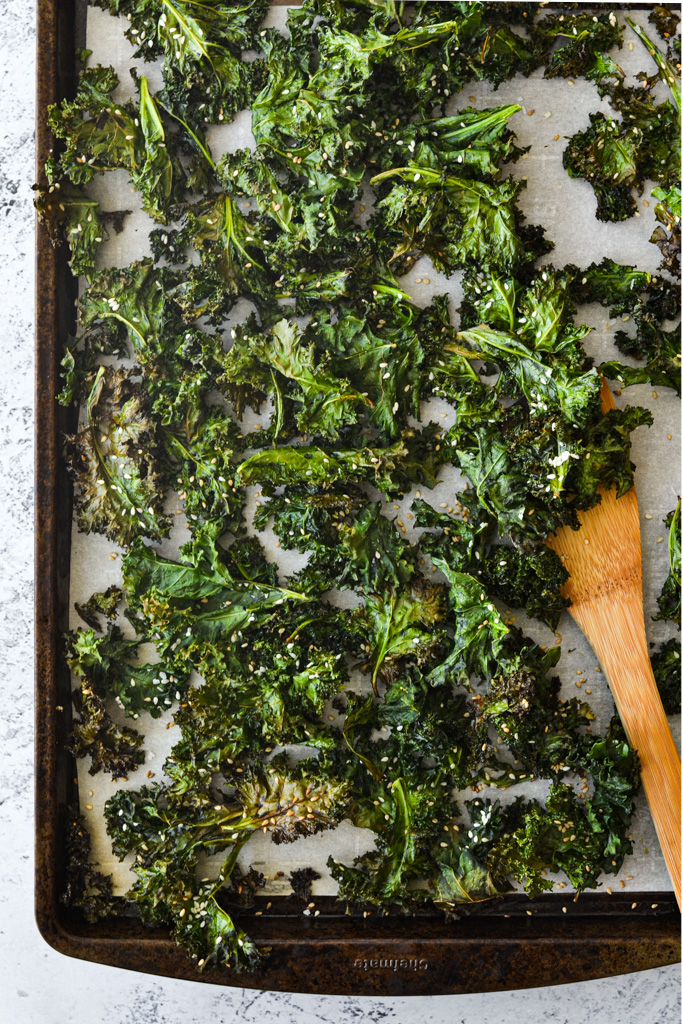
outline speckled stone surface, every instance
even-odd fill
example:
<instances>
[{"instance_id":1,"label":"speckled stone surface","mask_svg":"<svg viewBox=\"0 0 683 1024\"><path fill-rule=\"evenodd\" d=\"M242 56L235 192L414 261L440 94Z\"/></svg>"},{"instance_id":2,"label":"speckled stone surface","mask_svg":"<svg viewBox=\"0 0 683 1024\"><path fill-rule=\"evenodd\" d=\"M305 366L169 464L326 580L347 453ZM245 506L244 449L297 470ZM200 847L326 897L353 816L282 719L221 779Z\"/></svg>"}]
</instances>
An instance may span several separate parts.
<instances>
[{"instance_id":1,"label":"speckled stone surface","mask_svg":"<svg viewBox=\"0 0 683 1024\"><path fill-rule=\"evenodd\" d=\"M0 720L0 870L0 1023L17 1024L250 1024L264 1020L301 1024L371 1022L410 1024L427 1020L435 1024L506 1024L521 1018L528 1024L585 1024L673 1024L680 1019L680 970L675 967L578 985L490 995L399 1000L309 996L224 989L153 978L66 959L46 946L35 927L32 906L32 574L32 540L33 250L34 222L30 188L34 175L34 6L31 0L1 0L0 11L0 245L2 331L0 369L0 657L4 695Z\"/></svg>"}]
</instances>

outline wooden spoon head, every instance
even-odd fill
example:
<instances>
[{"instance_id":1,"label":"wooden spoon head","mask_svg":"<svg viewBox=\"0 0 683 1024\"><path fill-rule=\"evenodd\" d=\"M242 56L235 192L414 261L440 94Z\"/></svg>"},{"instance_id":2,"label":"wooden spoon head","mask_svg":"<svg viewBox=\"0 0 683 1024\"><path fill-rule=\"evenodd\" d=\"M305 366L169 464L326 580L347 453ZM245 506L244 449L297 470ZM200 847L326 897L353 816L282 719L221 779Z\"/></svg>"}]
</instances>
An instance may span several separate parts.
<instances>
[{"instance_id":1,"label":"wooden spoon head","mask_svg":"<svg viewBox=\"0 0 683 1024\"><path fill-rule=\"evenodd\" d=\"M581 530L562 527L546 543L559 555L571 577L563 589L563 595L571 600L573 605L623 589L635 587L642 591L642 568L640 527L636 492L634 487L618 499L615 488L609 491L599 488L601 503L579 514ZM603 411L615 408L613 397L607 383L603 380L601 396Z\"/></svg>"}]
</instances>

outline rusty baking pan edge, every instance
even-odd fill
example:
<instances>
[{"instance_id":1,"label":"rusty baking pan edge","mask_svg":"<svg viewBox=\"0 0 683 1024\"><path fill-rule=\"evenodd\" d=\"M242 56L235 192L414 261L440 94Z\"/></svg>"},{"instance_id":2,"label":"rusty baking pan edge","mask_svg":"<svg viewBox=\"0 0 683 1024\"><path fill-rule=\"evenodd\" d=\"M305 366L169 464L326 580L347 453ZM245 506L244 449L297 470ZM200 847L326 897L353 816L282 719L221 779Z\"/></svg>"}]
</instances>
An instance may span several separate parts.
<instances>
[{"instance_id":1,"label":"rusty baking pan edge","mask_svg":"<svg viewBox=\"0 0 683 1024\"><path fill-rule=\"evenodd\" d=\"M76 286L63 252L54 251L43 228L38 227L36 247L36 528L35 551L36 578L35 915L40 933L51 947L67 956L131 970L225 986L330 994L383 995L427 995L496 991L575 982L674 964L680 959L680 919L672 893L584 895L576 904L556 894L530 902L516 897L451 924L430 915L411 918L345 916L330 898L316 901L322 915L307 919L295 897L273 900L273 912L256 917L245 912L243 921L256 941L272 949L265 968L254 976L221 969L199 974L184 952L160 929L149 929L133 917L90 925L60 902L65 870L65 830L69 806L78 799L73 760L66 748L70 721L70 681L62 655L62 636L67 627L72 493L61 456L63 434L73 428L74 413L56 404L61 354L65 337L74 330ZM46 106L74 93L77 26L82 26L83 0L37 0L37 179L54 143L46 125Z\"/></svg>"}]
</instances>

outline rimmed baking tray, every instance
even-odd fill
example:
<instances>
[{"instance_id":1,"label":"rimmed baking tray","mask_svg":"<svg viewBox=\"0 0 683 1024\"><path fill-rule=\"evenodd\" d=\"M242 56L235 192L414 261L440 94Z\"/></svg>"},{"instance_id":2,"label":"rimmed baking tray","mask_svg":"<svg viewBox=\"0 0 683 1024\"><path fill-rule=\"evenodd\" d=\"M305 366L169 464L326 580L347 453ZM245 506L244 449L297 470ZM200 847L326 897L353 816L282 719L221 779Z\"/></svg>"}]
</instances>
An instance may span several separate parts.
<instances>
[{"instance_id":1,"label":"rimmed baking tray","mask_svg":"<svg viewBox=\"0 0 683 1024\"><path fill-rule=\"evenodd\" d=\"M70 679L63 657L63 635L68 623L72 493L61 454L63 433L74 430L75 413L58 405L59 365L66 336L74 331L76 287L63 250L55 253L44 229L38 225L36 292L36 831L35 909L39 931L52 948L72 957L143 972L228 986L316 993L368 995L428 995L493 991L567 983L664 966L680 960L680 917L672 892L584 894L576 901L569 895L548 895L530 902L523 894L478 907L455 923L428 914L411 917L346 915L331 897L315 899L319 916L305 916L298 897L274 897L236 915L257 943L272 949L264 969L253 975L220 968L201 974L164 930L148 928L135 918L111 919L92 925L61 902L66 870L66 832L70 808L78 801L75 763L67 748L70 719ZM76 91L75 47L83 40L85 0L38 0L37 45L37 178L54 143L46 124L46 107Z\"/></svg>"}]
</instances>

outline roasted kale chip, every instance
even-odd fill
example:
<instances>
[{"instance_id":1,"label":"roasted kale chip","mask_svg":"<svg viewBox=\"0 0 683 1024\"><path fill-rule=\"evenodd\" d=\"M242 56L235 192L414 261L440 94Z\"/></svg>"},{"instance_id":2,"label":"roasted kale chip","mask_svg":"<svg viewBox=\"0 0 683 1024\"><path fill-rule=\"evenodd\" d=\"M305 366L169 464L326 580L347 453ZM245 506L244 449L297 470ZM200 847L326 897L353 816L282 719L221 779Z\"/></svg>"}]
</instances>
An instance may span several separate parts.
<instances>
[{"instance_id":1,"label":"roasted kale chip","mask_svg":"<svg viewBox=\"0 0 683 1024\"><path fill-rule=\"evenodd\" d=\"M566 78L582 76L592 79L599 79L610 73L610 69L619 70L606 52L616 46L621 46L623 29L619 26L614 13L596 15L592 9L584 13L554 14L533 23L530 29L532 38L549 53L545 67L545 76ZM563 44L556 48L558 42Z\"/></svg>"},{"instance_id":2,"label":"roasted kale chip","mask_svg":"<svg viewBox=\"0 0 683 1024\"><path fill-rule=\"evenodd\" d=\"M633 367L617 361L609 361L600 365L600 369L603 374L623 387L635 384L649 383L657 387L671 387L680 397L681 391L681 337L680 326L670 331L665 331L649 325L647 330L643 331L639 326L635 340L622 331L618 332L615 338L619 347L625 354L641 359L646 359L645 366Z\"/></svg>"},{"instance_id":3,"label":"roasted kale chip","mask_svg":"<svg viewBox=\"0 0 683 1024\"><path fill-rule=\"evenodd\" d=\"M94 6L106 9L113 15L125 16L131 26L125 31L129 41L139 49L136 55L152 60L163 54L166 61L176 62L182 71L187 63L204 61L219 72L215 62L221 58L223 49L238 53L254 47L257 41L257 30L268 10L268 3L263 0L249 0L245 3L232 0L214 0L208 3L197 3L192 0L94 0Z\"/></svg>"},{"instance_id":4,"label":"roasted kale chip","mask_svg":"<svg viewBox=\"0 0 683 1024\"><path fill-rule=\"evenodd\" d=\"M155 420L150 419L146 396L133 370L100 367L90 380L91 387L86 402L86 419L82 430L66 439L65 449L68 466L77 488L75 507L79 528L85 532L102 533L124 547L141 535L157 540L169 533L170 521L163 511L165 487L159 461L160 456L159 429Z\"/></svg>"},{"instance_id":5,"label":"roasted kale chip","mask_svg":"<svg viewBox=\"0 0 683 1024\"><path fill-rule=\"evenodd\" d=\"M293 409L299 433L337 440L344 428L357 422L357 408L370 404L362 394L352 388L349 381L336 375L325 359L317 356L312 342L306 343L301 330L287 319L281 319L267 332L257 328L254 333L238 330L235 334L234 343L226 358L222 381L231 385L252 388L262 392L274 390L277 397L276 418L271 438L276 441L282 429L285 402Z\"/></svg>"},{"instance_id":6,"label":"roasted kale chip","mask_svg":"<svg viewBox=\"0 0 683 1024\"><path fill-rule=\"evenodd\" d=\"M464 519L456 519L445 513L438 513L420 498L411 507L417 525L441 530L440 536L434 533L424 534L419 547L433 558L441 558L452 570L468 572L476 576L491 594L511 608L525 608L528 615L544 620L552 629L556 628L561 614L568 602L560 593L569 575L557 555L549 548L542 546L525 553L514 547L493 542L493 524L484 517L476 503L469 498L470 491L458 495L458 504Z\"/></svg>"},{"instance_id":7,"label":"roasted kale chip","mask_svg":"<svg viewBox=\"0 0 683 1024\"><path fill-rule=\"evenodd\" d=\"M93 629L99 633L102 629L100 615L104 615L107 620L112 620L116 618L119 606L123 598L123 592L121 588L111 584L106 591L92 594L90 598L83 604L74 603L75 608L81 618Z\"/></svg>"},{"instance_id":8,"label":"roasted kale chip","mask_svg":"<svg viewBox=\"0 0 683 1024\"><path fill-rule=\"evenodd\" d=\"M82 189L75 187L67 178L40 186L33 186L37 196L34 201L39 218L46 226L52 242L56 245L64 239L69 245L71 253L70 265L75 275L83 275L90 280L95 272L95 257L100 245L108 236L98 202L89 198Z\"/></svg>"},{"instance_id":9,"label":"roasted kale chip","mask_svg":"<svg viewBox=\"0 0 683 1024\"><path fill-rule=\"evenodd\" d=\"M235 201L228 194L213 194L186 207L183 226L172 233L172 245L181 252L191 245L199 255L199 265L189 269L176 298L186 317L206 316L210 323L222 323L239 296L257 300L272 289L272 276L269 272L262 252L263 242L253 218L244 215ZM157 232L156 237L167 241L158 244L157 253L168 255L168 234Z\"/></svg>"},{"instance_id":10,"label":"roasted kale chip","mask_svg":"<svg viewBox=\"0 0 683 1024\"><path fill-rule=\"evenodd\" d=\"M65 176L76 186L86 184L98 173L119 168L128 171L133 188L140 193L144 209L153 219L167 223L172 207L182 199L185 189L185 175L180 162L174 151L174 139L164 125L160 111L144 77L139 80L139 104L128 101L118 105L112 96L120 82L113 68L98 66L81 71L78 90L75 99L50 107L48 121L56 138L65 140L65 146L57 162L51 165L50 177Z\"/></svg>"},{"instance_id":11,"label":"roasted kale chip","mask_svg":"<svg viewBox=\"0 0 683 1024\"><path fill-rule=\"evenodd\" d=\"M663 323L676 319L680 312L680 290L668 280L606 258L599 264L593 264L583 272L574 267L570 268L570 290L575 302L598 302L608 307L610 316L634 321L636 328L635 336L624 330L615 331L615 344L625 355L645 361L645 365L634 367L614 360L601 364L600 369L605 376L616 381L623 386L648 382L655 386L672 388L680 395L681 383L680 327L664 330Z\"/></svg>"},{"instance_id":12,"label":"roasted kale chip","mask_svg":"<svg viewBox=\"0 0 683 1024\"><path fill-rule=\"evenodd\" d=\"M135 56L150 61L163 56L164 89L160 101L187 131L187 141L195 140L207 123L229 121L238 110L248 107L259 84L262 62L250 63L242 59L242 51L260 49L258 29L269 8L268 0L248 0L244 2L225 0L198 3L193 0L94 0L95 5L109 10L112 15L124 15L130 23L125 34L135 48Z\"/></svg>"},{"instance_id":13,"label":"roasted kale chip","mask_svg":"<svg viewBox=\"0 0 683 1024\"><path fill-rule=\"evenodd\" d=\"M622 120L616 120L599 112L590 115L590 128L572 137L563 157L564 166L571 178L583 178L591 184L597 200L596 216L602 221L620 221L633 216L636 210L633 188L641 194L646 180L653 180L667 190L680 183L681 144L680 95L680 71L657 49L641 28L626 20L643 42L659 68L658 75L645 79L641 85L631 88L623 85L623 73L613 82L603 81L600 88ZM669 85L673 101L656 102L652 91L660 77Z\"/></svg>"},{"instance_id":14,"label":"roasted kale chip","mask_svg":"<svg viewBox=\"0 0 683 1024\"><path fill-rule=\"evenodd\" d=\"M663 39L669 39L675 35L680 20L680 16L672 6L656 5L648 17L648 21L655 26L656 30Z\"/></svg>"},{"instance_id":15,"label":"roasted kale chip","mask_svg":"<svg viewBox=\"0 0 683 1024\"><path fill-rule=\"evenodd\" d=\"M125 906L122 900L114 897L112 878L94 869L91 860L91 839L84 818L77 809L70 808L68 817L66 847L67 859L65 887L61 898L66 905L81 908L87 921L94 922L106 917L116 916L124 912Z\"/></svg>"},{"instance_id":16,"label":"roasted kale chip","mask_svg":"<svg viewBox=\"0 0 683 1024\"><path fill-rule=\"evenodd\" d=\"M681 644L679 639L671 638L659 647L651 656L652 668L664 709L667 715L681 714Z\"/></svg>"},{"instance_id":17,"label":"roasted kale chip","mask_svg":"<svg viewBox=\"0 0 683 1024\"><path fill-rule=\"evenodd\" d=\"M321 877L313 868L304 868L296 869L290 873L290 880L293 893L307 903L311 900L312 893L311 888L313 882Z\"/></svg>"},{"instance_id":18,"label":"roasted kale chip","mask_svg":"<svg viewBox=\"0 0 683 1024\"><path fill-rule=\"evenodd\" d=\"M102 771L111 774L113 779L126 778L144 762L145 754L142 748L143 738L136 730L126 726L120 727L115 723L106 707L105 700L96 694L86 684L72 692L73 703L79 717L73 724L70 748L77 758L90 757L89 774L94 775Z\"/></svg>"},{"instance_id":19,"label":"roasted kale chip","mask_svg":"<svg viewBox=\"0 0 683 1024\"><path fill-rule=\"evenodd\" d=\"M496 521L500 534L508 534L518 547L534 546L562 523L578 527L577 511L595 505L597 484L626 491L632 484L629 436L634 427L651 422L649 412L635 408L603 414L600 399L601 381L580 343L589 330L574 323L571 273L543 268L526 288L514 277L489 268L488 273L470 272L465 278L465 299L461 308L461 322L466 328L457 333L447 325L442 334L442 347L430 366L434 392L456 405L456 421L445 436L451 460L467 475L485 512Z\"/></svg>"},{"instance_id":20,"label":"roasted kale chip","mask_svg":"<svg viewBox=\"0 0 683 1024\"><path fill-rule=\"evenodd\" d=\"M137 654L142 639L126 639L120 627L110 624L106 634L98 636L94 630L79 629L67 635L67 661L73 672L83 679L90 691L102 698L113 697L128 716L137 719L142 710L157 718L185 693L187 674L178 676L161 664L139 664Z\"/></svg>"},{"instance_id":21,"label":"roasted kale chip","mask_svg":"<svg viewBox=\"0 0 683 1024\"><path fill-rule=\"evenodd\" d=\"M406 428L399 441L385 447L372 447L337 449L313 445L286 446L261 450L241 463L238 470L238 480L244 486L259 482L269 494L273 488L289 484L309 484L316 485L333 484L339 481L354 481L369 480L388 497L404 495L415 482L432 488L436 482L435 474L441 462L435 449L437 441L435 432L427 428L422 432Z\"/></svg>"},{"instance_id":22,"label":"roasted kale chip","mask_svg":"<svg viewBox=\"0 0 683 1024\"><path fill-rule=\"evenodd\" d=\"M494 878L513 876L533 895L551 889L554 882L546 876L546 871L563 871L577 889L597 886L600 872L617 873L625 856L632 848L626 833L638 784L637 759L625 740L619 723L614 719L604 739L588 739L584 746L582 769L591 773L595 787L593 795L582 803L577 801L572 786L554 782L544 808L535 801L518 800L506 808L486 800L478 799L468 804L473 833L477 833L479 857Z\"/></svg>"},{"instance_id":23,"label":"roasted kale chip","mask_svg":"<svg viewBox=\"0 0 683 1024\"><path fill-rule=\"evenodd\" d=\"M669 572L658 600L659 612L654 618L674 621L680 625L681 621L681 505L680 498L677 507L665 518L665 524L668 529L668 540Z\"/></svg>"},{"instance_id":24,"label":"roasted kale chip","mask_svg":"<svg viewBox=\"0 0 683 1024\"><path fill-rule=\"evenodd\" d=\"M186 419L184 423L164 430L162 436L169 463L168 471L169 483L177 491L185 513L188 527L194 536L201 532L215 541L229 530L236 532L240 529L243 515L243 494L235 484L233 477L243 442L237 426L219 406L212 406L205 409L195 421Z\"/></svg>"},{"instance_id":25,"label":"roasted kale chip","mask_svg":"<svg viewBox=\"0 0 683 1024\"><path fill-rule=\"evenodd\" d=\"M658 224L649 240L658 246L663 257L661 268L669 271L673 277L681 278L681 190L679 185L673 185L668 189L657 187L652 190L652 194L658 201L655 207L655 214Z\"/></svg>"},{"instance_id":26,"label":"roasted kale chip","mask_svg":"<svg viewBox=\"0 0 683 1024\"><path fill-rule=\"evenodd\" d=\"M510 179L497 185L444 174L430 167L413 164L385 171L370 180L374 186L391 184L378 203L376 230L392 248L389 258L405 274L420 256L428 255L436 268L449 274L469 263L494 265L504 271L514 271L531 258L520 235L520 223L515 202L524 183Z\"/></svg>"},{"instance_id":27,"label":"roasted kale chip","mask_svg":"<svg viewBox=\"0 0 683 1024\"><path fill-rule=\"evenodd\" d=\"M224 353L220 336L208 334L194 323L200 312L193 310L184 316L180 291L182 277L167 268L157 268L151 259L144 259L124 268L100 272L80 299L80 320L87 350L107 352L113 348L120 354L133 354L143 370L143 385L149 397L152 412L163 425L192 431L206 414L206 396L216 387L221 371ZM78 369L79 353L77 349L74 353ZM99 341L103 336L106 342L104 348Z\"/></svg>"},{"instance_id":28,"label":"roasted kale chip","mask_svg":"<svg viewBox=\"0 0 683 1024\"><path fill-rule=\"evenodd\" d=\"M312 786L299 770L288 770L277 759L269 765L251 768L229 780L226 792L221 792L208 773L199 784L207 802L190 802L178 797L178 783L174 794L161 785L146 786L137 792L120 791L108 800L105 811L114 852L120 859L132 851L140 852L132 868L139 878L126 896L136 904L144 921L171 925L174 937L203 970L224 963L238 970L253 970L264 957L222 905L220 889L234 877L240 851L253 833L264 828L276 842L288 842L336 825L345 784ZM198 858L204 853L224 855L222 865L201 881L197 879Z\"/></svg>"}]
</instances>

